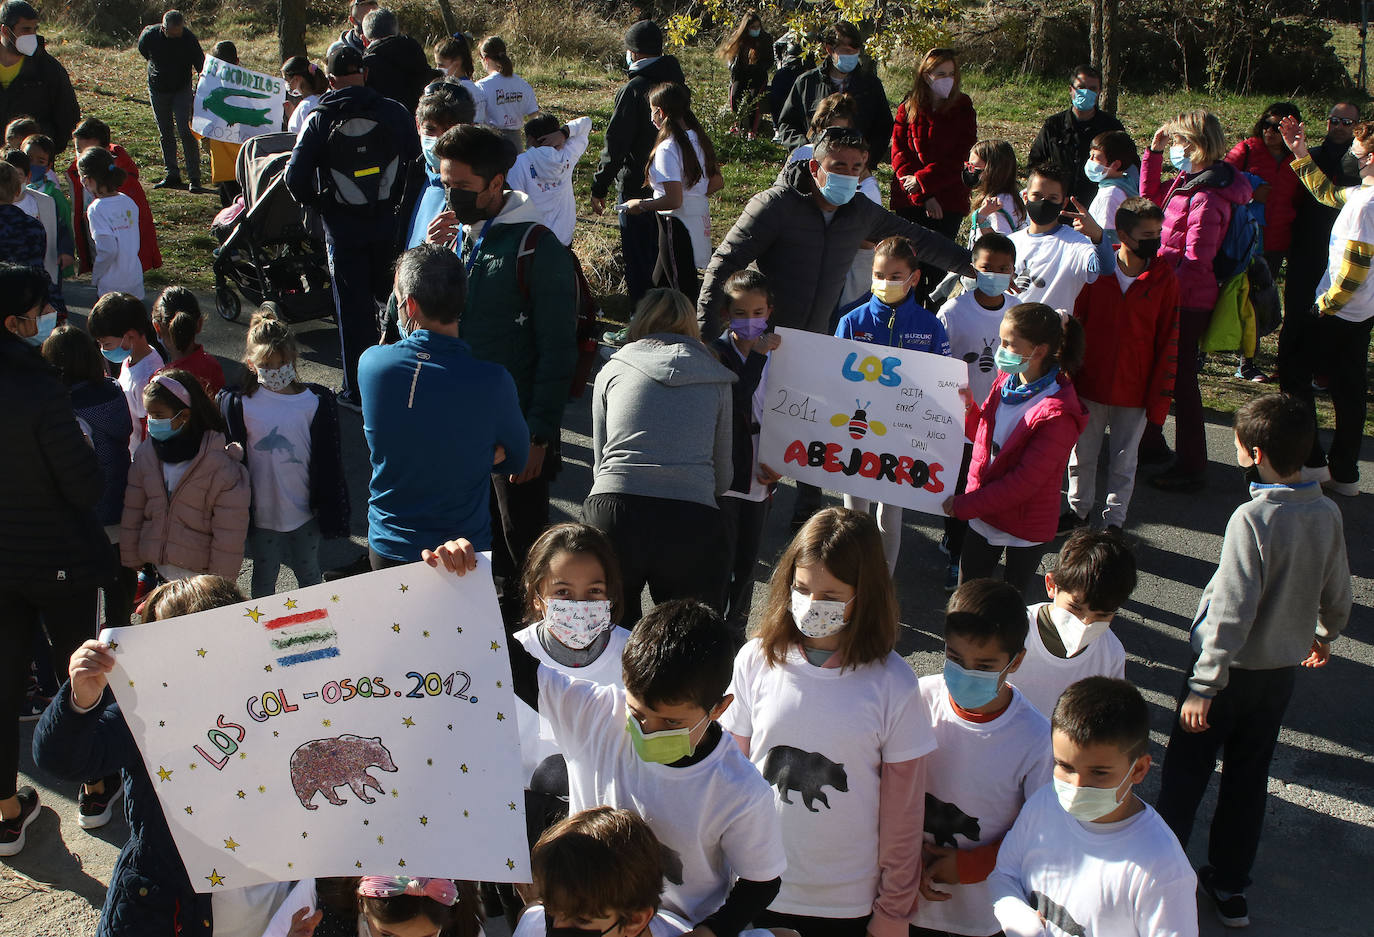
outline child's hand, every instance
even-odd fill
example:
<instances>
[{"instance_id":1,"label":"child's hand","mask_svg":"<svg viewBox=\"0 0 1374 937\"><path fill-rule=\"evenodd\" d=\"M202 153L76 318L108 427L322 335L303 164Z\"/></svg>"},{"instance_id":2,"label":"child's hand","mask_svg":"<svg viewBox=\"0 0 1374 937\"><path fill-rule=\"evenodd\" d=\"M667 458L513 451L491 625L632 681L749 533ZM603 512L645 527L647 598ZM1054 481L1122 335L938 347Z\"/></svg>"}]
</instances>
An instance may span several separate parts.
<instances>
[{"instance_id":1,"label":"child's hand","mask_svg":"<svg viewBox=\"0 0 1374 937\"><path fill-rule=\"evenodd\" d=\"M756 477L761 484L770 485L779 481L783 476L766 464L761 463Z\"/></svg>"},{"instance_id":2,"label":"child's hand","mask_svg":"<svg viewBox=\"0 0 1374 937\"><path fill-rule=\"evenodd\" d=\"M1172 134L1167 131L1166 127L1162 126L1155 132L1150 145L1150 149L1162 153L1167 149L1171 142L1172 138Z\"/></svg>"},{"instance_id":3,"label":"child's hand","mask_svg":"<svg viewBox=\"0 0 1374 937\"><path fill-rule=\"evenodd\" d=\"M1064 217L1070 219L1075 230L1086 236L1095 243L1100 243L1103 236L1102 228L1084 207L1078 199L1075 197L1070 200L1076 211L1063 213Z\"/></svg>"},{"instance_id":4,"label":"child's hand","mask_svg":"<svg viewBox=\"0 0 1374 937\"><path fill-rule=\"evenodd\" d=\"M638 215L643 211L642 204L644 199L629 199L624 202L622 206L624 211L628 214L633 215Z\"/></svg>"},{"instance_id":5,"label":"child's hand","mask_svg":"<svg viewBox=\"0 0 1374 937\"><path fill-rule=\"evenodd\" d=\"M448 210L439 213L428 226L426 234L426 241L433 244L446 245L453 243L460 235L460 224L455 213Z\"/></svg>"},{"instance_id":6,"label":"child's hand","mask_svg":"<svg viewBox=\"0 0 1374 937\"><path fill-rule=\"evenodd\" d=\"M1003 208L1002 201L1000 196L989 196L984 199L981 206L978 211L978 217L985 219Z\"/></svg>"},{"instance_id":7,"label":"child's hand","mask_svg":"<svg viewBox=\"0 0 1374 937\"><path fill-rule=\"evenodd\" d=\"M945 515L953 517L953 503L956 497L952 495L945 499L941 507L942 510Z\"/></svg>"},{"instance_id":8,"label":"child's hand","mask_svg":"<svg viewBox=\"0 0 1374 937\"><path fill-rule=\"evenodd\" d=\"M108 644L92 639L84 642L71 657L69 664L69 675L71 683L71 698L74 705L81 710L89 709L98 703L108 682L107 676L114 668L116 660Z\"/></svg>"},{"instance_id":9,"label":"child's hand","mask_svg":"<svg viewBox=\"0 0 1374 937\"><path fill-rule=\"evenodd\" d=\"M755 340L754 349L760 353L767 354L781 346L781 337L775 333L766 333Z\"/></svg>"},{"instance_id":10,"label":"child's hand","mask_svg":"<svg viewBox=\"0 0 1374 937\"><path fill-rule=\"evenodd\" d=\"M1186 732L1195 733L1204 731L1210 728L1207 718L1213 699L1190 692L1183 705L1179 717L1180 725Z\"/></svg>"},{"instance_id":11,"label":"child's hand","mask_svg":"<svg viewBox=\"0 0 1374 937\"><path fill-rule=\"evenodd\" d=\"M957 848L928 844L923 846L923 870L920 891L921 895L928 900L939 901L949 900L953 895L948 891L936 888L935 884L959 884L957 869Z\"/></svg>"},{"instance_id":12,"label":"child's hand","mask_svg":"<svg viewBox=\"0 0 1374 937\"><path fill-rule=\"evenodd\" d=\"M1318 668L1326 666L1330 658L1330 644L1322 642L1318 639L1314 639L1309 656L1301 662L1302 666L1310 668Z\"/></svg>"},{"instance_id":13,"label":"child's hand","mask_svg":"<svg viewBox=\"0 0 1374 937\"><path fill-rule=\"evenodd\" d=\"M460 537L440 545L433 550L422 550L421 560L432 567L438 568L441 562L446 570L461 577L476 568L476 552L471 542Z\"/></svg>"},{"instance_id":14,"label":"child's hand","mask_svg":"<svg viewBox=\"0 0 1374 937\"><path fill-rule=\"evenodd\" d=\"M312 911L308 908L303 908L292 914L291 925L287 937L312 937L316 928L321 921L323 916L322 911Z\"/></svg>"}]
</instances>

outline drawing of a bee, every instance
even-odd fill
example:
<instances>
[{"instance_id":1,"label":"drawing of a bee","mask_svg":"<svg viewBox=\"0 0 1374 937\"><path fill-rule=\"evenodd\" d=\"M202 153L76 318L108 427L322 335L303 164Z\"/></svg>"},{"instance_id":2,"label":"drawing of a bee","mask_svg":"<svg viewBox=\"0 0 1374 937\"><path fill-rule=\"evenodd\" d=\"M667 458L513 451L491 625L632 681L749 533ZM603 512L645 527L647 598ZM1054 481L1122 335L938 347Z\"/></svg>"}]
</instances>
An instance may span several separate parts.
<instances>
[{"instance_id":1,"label":"drawing of a bee","mask_svg":"<svg viewBox=\"0 0 1374 937\"><path fill-rule=\"evenodd\" d=\"M976 365L984 374L993 372L996 366L991 343L985 343L982 353L970 352L964 355L962 359L971 365Z\"/></svg>"},{"instance_id":2,"label":"drawing of a bee","mask_svg":"<svg viewBox=\"0 0 1374 937\"><path fill-rule=\"evenodd\" d=\"M872 402L862 403L856 399L856 409L852 416L841 413L834 414L830 419L831 425L838 427L844 426L847 422L849 435L855 440L863 439L870 430L876 435L885 435L887 431L886 425L880 421L868 419L866 409Z\"/></svg>"}]
</instances>

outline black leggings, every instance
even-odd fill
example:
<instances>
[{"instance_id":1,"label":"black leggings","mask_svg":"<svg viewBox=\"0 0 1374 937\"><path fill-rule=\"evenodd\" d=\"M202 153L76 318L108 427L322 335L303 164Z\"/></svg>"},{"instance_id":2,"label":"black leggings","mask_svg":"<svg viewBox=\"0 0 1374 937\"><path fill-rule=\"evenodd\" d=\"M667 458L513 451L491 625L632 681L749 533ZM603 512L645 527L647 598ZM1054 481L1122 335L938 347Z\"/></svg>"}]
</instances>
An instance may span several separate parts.
<instances>
[{"instance_id":1,"label":"black leggings","mask_svg":"<svg viewBox=\"0 0 1374 937\"><path fill-rule=\"evenodd\" d=\"M1005 547L991 544L973 528L969 527L965 535L960 555L960 583L979 578L992 578L998 564L1005 551L1005 566L1003 579L1025 595L1030 588L1038 570L1041 559L1049 544L1044 544L1022 547L1011 546Z\"/></svg>"},{"instance_id":2,"label":"black leggings","mask_svg":"<svg viewBox=\"0 0 1374 937\"><path fill-rule=\"evenodd\" d=\"M754 925L760 928L788 928L796 931L803 937L865 937L871 914L853 918L826 918L791 914L766 910L755 916Z\"/></svg>"}]
</instances>

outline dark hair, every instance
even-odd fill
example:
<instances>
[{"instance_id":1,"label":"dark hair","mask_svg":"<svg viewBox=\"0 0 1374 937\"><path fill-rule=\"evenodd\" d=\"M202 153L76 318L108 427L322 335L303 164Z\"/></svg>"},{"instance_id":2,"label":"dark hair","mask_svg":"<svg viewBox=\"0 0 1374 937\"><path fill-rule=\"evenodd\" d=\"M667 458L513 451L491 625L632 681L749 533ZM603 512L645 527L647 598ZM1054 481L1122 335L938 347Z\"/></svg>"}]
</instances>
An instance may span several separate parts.
<instances>
[{"instance_id":1,"label":"dark hair","mask_svg":"<svg viewBox=\"0 0 1374 937\"><path fill-rule=\"evenodd\" d=\"M3 155L3 160L20 171L26 178L32 167L31 159L22 149L7 149Z\"/></svg>"},{"instance_id":2,"label":"dark hair","mask_svg":"<svg viewBox=\"0 0 1374 937\"><path fill-rule=\"evenodd\" d=\"M114 155L106 148L99 146L88 148L77 161L78 175L91 178L102 191L118 191L128 177L126 171L116 164Z\"/></svg>"},{"instance_id":3,"label":"dark hair","mask_svg":"<svg viewBox=\"0 0 1374 937\"><path fill-rule=\"evenodd\" d=\"M1114 220L1115 229L1119 232L1123 231L1129 234L1142 222L1147 220L1163 222L1165 218L1163 210L1148 198L1138 196L1125 199L1118 208Z\"/></svg>"},{"instance_id":4,"label":"dark hair","mask_svg":"<svg viewBox=\"0 0 1374 937\"><path fill-rule=\"evenodd\" d=\"M63 325L54 330L41 346L44 359L58 371L64 384L70 387L83 381L100 382L106 377L105 365L98 343L87 333L71 325Z\"/></svg>"},{"instance_id":5,"label":"dark hair","mask_svg":"<svg viewBox=\"0 0 1374 937\"><path fill-rule=\"evenodd\" d=\"M36 307L41 308L48 300L51 283L43 270L25 265L0 262L0 321L12 316L23 317ZM0 338L18 338L7 329L0 328Z\"/></svg>"},{"instance_id":6,"label":"dark hair","mask_svg":"<svg viewBox=\"0 0 1374 937\"><path fill-rule=\"evenodd\" d=\"M6 152L6 158L0 161L0 203L7 204L13 203L24 190L27 179L27 172L14 164L8 158L8 153L19 153L12 150ZM22 157L22 153L17 154Z\"/></svg>"},{"instance_id":7,"label":"dark hair","mask_svg":"<svg viewBox=\"0 0 1374 937\"><path fill-rule=\"evenodd\" d=\"M435 153L441 159L448 159L465 164L488 185L496 175L506 176L515 162L514 149L494 131L488 128L469 124L461 124L451 128L440 137L435 146Z\"/></svg>"},{"instance_id":8,"label":"dark hair","mask_svg":"<svg viewBox=\"0 0 1374 937\"><path fill-rule=\"evenodd\" d=\"M385 924L405 923L421 916L440 929L443 937L477 937L481 932L482 916L480 898L476 885L471 881L453 880L458 892L458 900L450 907L423 895L402 894L387 898L356 896L356 906L358 911Z\"/></svg>"},{"instance_id":9,"label":"dark hair","mask_svg":"<svg viewBox=\"0 0 1374 937\"><path fill-rule=\"evenodd\" d=\"M110 128L104 121L93 117L89 117L80 121L73 132L73 139L95 140L98 146L108 148L111 142Z\"/></svg>"},{"instance_id":10,"label":"dark hair","mask_svg":"<svg viewBox=\"0 0 1374 937\"><path fill-rule=\"evenodd\" d=\"M1266 121L1271 118L1281 119L1290 116L1301 123L1302 119L1301 113L1298 107L1288 101L1278 101L1270 104L1259 117L1256 121L1251 131L1250 136L1262 141Z\"/></svg>"},{"instance_id":11,"label":"dark hair","mask_svg":"<svg viewBox=\"0 0 1374 937\"><path fill-rule=\"evenodd\" d=\"M823 98L817 105L808 126L808 139L814 142L822 131L829 127L835 120L843 120L854 126L859 114L857 100L854 96L846 93L834 93Z\"/></svg>"},{"instance_id":12,"label":"dark hair","mask_svg":"<svg viewBox=\"0 0 1374 937\"><path fill-rule=\"evenodd\" d=\"M963 636L980 643L995 639L1003 651L1013 658L1024 649L1029 626L1027 612L1023 596L1017 588L1001 580L982 578L962 582L951 597L946 607L945 634Z\"/></svg>"},{"instance_id":13,"label":"dark hair","mask_svg":"<svg viewBox=\"0 0 1374 937\"><path fill-rule=\"evenodd\" d=\"M1032 179L1037 177L1055 182L1060 186L1063 197L1067 199L1072 190L1067 181L1067 176L1062 167L1055 163L1046 161L1030 167L1027 176L1027 189Z\"/></svg>"},{"instance_id":14,"label":"dark hair","mask_svg":"<svg viewBox=\"0 0 1374 937\"><path fill-rule=\"evenodd\" d=\"M1010 256L1014 262L1016 255L1016 245L1008 236L995 232L988 232L979 237L972 247L972 252L974 256L980 253L987 253L1004 254Z\"/></svg>"},{"instance_id":15,"label":"dark hair","mask_svg":"<svg viewBox=\"0 0 1374 937\"><path fill-rule=\"evenodd\" d=\"M325 93L328 89L328 78L325 70L309 60L307 56L297 55L287 60L282 66L282 74L284 78L300 77L305 79L310 87L312 93L317 95Z\"/></svg>"},{"instance_id":16,"label":"dark hair","mask_svg":"<svg viewBox=\"0 0 1374 937\"><path fill-rule=\"evenodd\" d=\"M760 292L765 295L770 306L773 302L773 292L765 275L758 271L751 268L745 268L734 273L725 282L723 286L723 292L729 297L733 298L751 292Z\"/></svg>"},{"instance_id":17,"label":"dark hair","mask_svg":"<svg viewBox=\"0 0 1374 937\"><path fill-rule=\"evenodd\" d=\"M47 156L50 162L56 155L58 151L54 141L49 136L39 133L35 133L23 138L22 145L27 153L28 148L33 148L42 149Z\"/></svg>"},{"instance_id":18,"label":"dark hair","mask_svg":"<svg viewBox=\"0 0 1374 937\"><path fill-rule=\"evenodd\" d=\"M35 133L41 132L41 124L31 116L18 116L11 120L5 127L5 137L7 142L12 136L21 141L28 136Z\"/></svg>"},{"instance_id":19,"label":"dark hair","mask_svg":"<svg viewBox=\"0 0 1374 937\"><path fill-rule=\"evenodd\" d=\"M1044 344L1048 346L1047 362L1054 360L1063 371L1072 374L1082 365L1086 348L1086 340L1082 324L1071 316L1064 320L1058 312L1047 305L1038 303L1021 303L1008 310L1005 315L1016 334L1036 345Z\"/></svg>"},{"instance_id":20,"label":"dark hair","mask_svg":"<svg viewBox=\"0 0 1374 937\"><path fill-rule=\"evenodd\" d=\"M429 85L416 108L416 124L430 122L450 128L459 124L474 124L477 106L469 90L454 80L440 80Z\"/></svg>"},{"instance_id":21,"label":"dark hair","mask_svg":"<svg viewBox=\"0 0 1374 937\"><path fill-rule=\"evenodd\" d=\"M446 325L458 322L463 314L467 289L467 274L462 260L448 247L431 243L422 243L402 253L396 265L395 290L400 299L413 298L426 318Z\"/></svg>"},{"instance_id":22,"label":"dark hair","mask_svg":"<svg viewBox=\"0 0 1374 937\"><path fill-rule=\"evenodd\" d=\"M719 169L714 148L708 134L691 109L689 92L682 84L662 83L652 89L648 98L650 107L659 107L664 113L664 120L655 140L653 149L670 140L675 140L681 153L684 190L691 188L704 178L709 180ZM689 131L695 132L705 160L703 166L689 136ZM652 151L645 169L646 187L653 158Z\"/></svg>"},{"instance_id":23,"label":"dark hair","mask_svg":"<svg viewBox=\"0 0 1374 937\"><path fill-rule=\"evenodd\" d=\"M1137 585L1137 568L1133 551L1121 536L1105 530L1097 531L1086 528L1078 528L1068 536L1053 563L1052 573L1056 589L1081 598L1088 608L1096 612L1113 613L1128 600Z\"/></svg>"},{"instance_id":24,"label":"dark hair","mask_svg":"<svg viewBox=\"0 0 1374 937\"><path fill-rule=\"evenodd\" d=\"M825 29L820 36L821 45L832 48L846 44L851 45L858 49L863 50L863 39L857 27L850 22L838 20Z\"/></svg>"},{"instance_id":25,"label":"dark hair","mask_svg":"<svg viewBox=\"0 0 1374 937\"><path fill-rule=\"evenodd\" d=\"M866 155L870 152L870 146L862 131L856 128L846 128L830 127L820 132L814 139L812 158L819 163L834 150L849 148L857 149Z\"/></svg>"},{"instance_id":26,"label":"dark hair","mask_svg":"<svg viewBox=\"0 0 1374 937\"><path fill-rule=\"evenodd\" d=\"M1101 82L1102 80L1102 72L1096 66L1085 63L1074 66L1070 74L1071 80L1080 76L1093 78Z\"/></svg>"},{"instance_id":27,"label":"dark hair","mask_svg":"<svg viewBox=\"0 0 1374 937\"><path fill-rule=\"evenodd\" d=\"M250 397L259 386L256 368L270 356L276 354L285 362L295 363L299 356L299 348L296 337L288 325L278 317L276 304L269 302L263 304L253 316L245 339L243 394Z\"/></svg>"},{"instance_id":28,"label":"dark hair","mask_svg":"<svg viewBox=\"0 0 1374 937\"><path fill-rule=\"evenodd\" d=\"M471 39L467 34L459 32L439 40L434 47L435 59L458 60L466 78L474 74L474 68Z\"/></svg>"},{"instance_id":29,"label":"dark hair","mask_svg":"<svg viewBox=\"0 0 1374 937\"><path fill-rule=\"evenodd\" d=\"M483 40L480 47L481 56L497 63L503 76L510 77L513 73L513 64L509 56L505 41L500 36L490 36Z\"/></svg>"},{"instance_id":30,"label":"dark hair","mask_svg":"<svg viewBox=\"0 0 1374 937\"><path fill-rule=\"evenodd\" d=\"M1244 448L1263 450L1266 461L1279 476L1287 476L1299 471L1311 449L1315 428L1310 406L1287 394L1268 394L1248 400L1235 414L1235 435Z\"/></svg>"},{"instance_id":31,"label":"dark hair","mask_svg":"<svg viewBox=\"0 0 1374 937\"><path fill-rule=\"evenodd\" d=\"M558 117L546 111L539 111L528 118L523 127L523 131L527 140L532 141L552 133L560 131L563 125Z\"/></svg>"},{"instance_id":32,"label":"dark hair","mask_svg":"<svg viewBox=\"0 0 1374 937\"><path fill-rule=\"evenodd\" d=\"M1135 142L1125 130L1103 132L1092 139L1091 149L1100 149L1108 164L1120 161L1122 172L1140 163L1139 154Z\"/></svg>"},{"instance_id":33,"label":"dark hair","mask_svg":"<svg viewBox=\"0 0 1374 937\"><path fill-rule=\"evenodd\" d=\"M220 409L209 396L200 380L189 372L178 369L163 369L158 371L143 389L143 400L145 408L155 403L168 407L175 413L189 409L190 413L187 425L193 434L200 435L207 431L226 432L225 425ZM184 387L190 399L190 404L185 403L170 390L157 381L157 377L174 379Z\"/></svg>"},{"instance_id":34,"label":"dark hair","mask_svg":"<svg viewBox=\"0 0 1374 937\"><path fill-rule=\"evenodd\" d=\"M582 919L612 914L619 916L659 907L663 885L665 850L646 821L630 810L596 806L561 820L543 833L531 851L531 869L545 908L544 914Z\"/></svg>"},{"instance_id":35,"label":"dark hair","mask_svg":"<svg viewBox=\"0 0 1374 937\"><path fill-rule=\"evenodd\" d=\"M875 248L874 258L886 257L895 259L904 263L912 272L920 272L921 268L920 261L917 256L915 246L908 238L900 236L893 236L880 241Z\"/></svg>"},{"instance_id":36,"label":"dark hair","mask_svg":"<svg viewBox=\"0 0 1374 937\"><path fill-rule=\"evenodd\" d=\"M1072 684L1060 696L1052 715L1052 732L1065 734L1076 745L1082 747L1101 744L1113 744L1134 760L1147 753L1149 744L1149 709L1139 690L1128 681L1102 676L1092 676Z\"/></svg>"},{"instance_id":37,"label":"dark hair","mask_svg":"<svg viewBox=\"0 0 1374 937\"><path fill-rule=\"evenodd\" d=\"M522 577L526 621L535 621L538 614L534 602L549 572L553 561L560 553L585 554L597 559L603 569L606 597L611 602L611 620L618 623L623 607L623 586L618 559L613 545L602 530L587 524L570 522L555 525L545 530L529 549Z\"/></svg>"},{"instance_id":38,"label":"dark hair","mask_svg":"<svg viewBox=\"0 0 1374 937\"><path fill-rule=\"evenodd\" d=\"M742 15L737 25L730 35L718 48L716 54L723 62L732 63L743 54L746 64L757 64L772 44L772 37L764 30L761 18L756 9L748 9ZM758 23L760 34L757 38L747 34L751 23Z\"/></svg>"},{"instance_id":39,"label":"dark hair","mask_svg":"<svg viewBox=\"0 0 1374 937\"><path fill-rule=\"evenodd\" d=\"M185 25L185 19L183 14L179 10L173 9L165 11L162 21L164 27L174 28Z\"/></svg>"},{"instance_id":40,"label":"dark hair","mask_svg":"<svg viewBox=\"0 0 1374 937\"><path fill-rule=\"evenodd\" d=\"M1025 207L1017 177L1018 171L1018 161L1015 150L1008 141L1000 139L984 139L976 142L970 150L984 161L984 167L970 193L973 206L978 207L984 198L990 196L1002 196L1004 210L1006 198L1010 198L1017 213L1025 216Z\"/></svg>"},{"instance_id":41,"label":"dark hair","mask_svg":"<svg viewBox=\"0 0 1374 937\"><path fill-rule=\"evenodd\" d=\"M720 616L709 606L697 600L671 600L657 605L634 626L622 655L623 688L648 706L695 704L708 711L724 698L732 677L734 645L729 632Z\"/></svg>"},{"instance_id":42,"label":"dark hair","mask_svg":"<svg viewBox=\"0 0 1374 937\"><path fill-rule=\"evenodd\" d=\"M170 286L163 290L154 303L151 317L155 325L162 324L167 331L171 344L171 350L182 356L191 351L202 317L198 301L191 290L183 286Z\"/></svg>"},{"instance_id":43,"label":"dark hair","mask_svg":"<svg viewBox=\"0 0 1374 937\"><path fill-rule=\"evenodd\" d=\"M24 0L6 0L0 7L0 25L11 28L20 20L39 19L39 13L32 5Z\"/></svg>"},{"instance_id":44,"label":"dark hair","mask_svg":"<svg viewBox=\"0 0 1374 937\"><path fill-rule=\"evenodd\" d=\"M122 338L129 330L139 331L151 343L156 337L147 309L143 301L129 294L116 292L102 295L93 307L87 319L86 328L90 335L97 340L106 337Z\"/></svg>"},{"instance_id":45,"label":"dark hair","mask_svg":"<svg viewBox=\"0 0 1374 937\"><path fill-rule=\"evenodd\" d=\"M216 43L211 53L214 57L235 65L239 64L239 56L236 44L228 40L223 40Z\"/></svg>"}]
</instances>

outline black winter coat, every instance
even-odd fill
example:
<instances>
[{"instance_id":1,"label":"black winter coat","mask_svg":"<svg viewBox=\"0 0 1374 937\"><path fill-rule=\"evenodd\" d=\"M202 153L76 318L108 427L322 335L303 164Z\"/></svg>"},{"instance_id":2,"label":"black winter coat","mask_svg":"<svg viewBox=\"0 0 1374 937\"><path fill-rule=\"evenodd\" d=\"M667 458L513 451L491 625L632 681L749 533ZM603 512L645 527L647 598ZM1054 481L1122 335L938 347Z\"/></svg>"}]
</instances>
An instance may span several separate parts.
<instances>
[{"instance_id":1,"label":"black winter coat","mask_svg":"<svg viewBox=\"0 0 1374 937\"><path fill-rule=\"evenodd\" d=\"M1098 184L1088 179L1082 168L1090 153L1092 140L1099 134L1123 129L1119 120L1113 115L1098 109L1088 122L1080 122L1075 118L1071 108L1047 118L1030 149L1028 166L1033 167L1047 162L1058 166L1072 181L1071 195L1077 198L1085 205L1089 205L1098 192Z\"/></svg>"},{"instance_id":2,"label":"black winter coat","mask_svg":"<svg viewBox=\"0 0 1374 937\"><path fill-rule=\"evenodd\" d=\"M403 105L411 114L415 111L424 88L439 74L430 64L423 49L417 41L407 35L396 35L378 39L369 44L363 58L363 67L367 69L366 86Z\"/></svg>"},{"instance_id":3,"label":"black winter coat","mask_svg":"<svg viewBox=\"0 0 1374 937\"><path fill-rule=\"evenodd\" d=\"M60 151L65 149L80 118L80 109L68 73L59 62L45 51L45 44L40 38L40 48L23 62L19 73L7 88L0 89L0 125L6 125L19 116L29 116L38 121L44 134L51 138Z\"/></svg>"},{"instance_id":4,"label":"black winter coat","mask_svg":"<svg viewBox=\"0 0 1374 937\"><path fill-rule=\"evenodd\" d=\"M894 124L894 118L881 80L871 68L862 65L850 75L844 92L855 97L859 111L857 126L869 144L870 169L889 161ZM829 79L828 60L817 67L803 73L796 78L779 112L776 140L791 149L806 143L811 120L816 108L824 98L838 91Z\"/></svg>"},{"instance_id":5,"label":"black winter coat","mask_svg":"<svg viewBox=\"0 0 1374 937\"><path fill-rule=\"evenodd\" d=\"M172 93L189 89L191 84L192 71L199 72L203 70L205 55L196 36L190 29L184 27L180 37L174 38L167 35L159 23L144 28L138 42L138 51L147 61L148 82L151 90L160 93Z\"/></svg>"},{"instance_id":6,"label":"black winter coat","mask_svg":"<svg viewBox=\"0 0 1374 937\"><path fill-rule=\"evenodd\" d=\"M613 183L617 186L619 201L649 197L651 193L645 182L646 167L658 134L650 119L648 95L657 84L668 82L685 85L685 77L675 56L665 55L630 73L629 81L616 93L611 117L605 132L604 147L592 180L591 195L605 200Z\"/></svg>"},{"instance_id":7,"label":"black winter coat","mask_svg":"<svg viewBox=\"0 0 1374 937\"><path fill-rule=\"evenodd\" d=\"M751 351L745 359L741 360L726 330L711 342L709 346L720 362L739 378L732 388L732 464L733 474L729 491L747 494L751 490L753 481L754 441L761 426L754 420L753 400L769 357L756 351Z\"/></svg>"}]
</instances>

